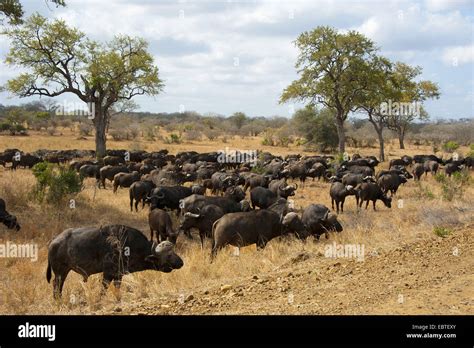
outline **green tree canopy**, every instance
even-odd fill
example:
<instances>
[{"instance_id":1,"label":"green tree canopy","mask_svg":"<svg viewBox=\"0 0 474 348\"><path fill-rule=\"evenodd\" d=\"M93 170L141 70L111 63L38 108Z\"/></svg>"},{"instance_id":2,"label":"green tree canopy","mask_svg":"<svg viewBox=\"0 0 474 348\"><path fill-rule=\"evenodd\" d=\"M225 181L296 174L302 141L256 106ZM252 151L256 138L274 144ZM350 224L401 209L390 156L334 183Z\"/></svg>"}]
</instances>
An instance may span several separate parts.
<instances>
[{"instance_id":1,"label":"green tree canopy","mask_svg":"<svg viewBox=\"0 0 474 348\"><path fill-rule=\"evenodd\" d=\"M387 115L386 120L388 128L396 132L399 138L400 148L404 150L404 136L411 123L416 119L427 119L428 115L423 107L423 103L429 99L438 99L440 95L439 86L435 83L428 80L418 80L422 72L422 68L418 66L413 67L402 62L398 62L394 65L393 74L393 78L396 89L396 94L393 100L397 103L413 104L414 108L410 109L399 107L398 110L393 110Z\"/></svg>"},{"instance_id":2,"label":"green tree canopy","mask_svg":"<svg viewBox=\"0 0 474 348\"><path fill-rule=\"evenodd\" d=\"M339 140L338 144L340 153L345 151L345 145L344 122L347 118L349 112L357 110L358 106L356 101L359 95L365 93L369 83L365 78L366 62L372 60L377 50L372 41L356 31L350 31L346 33L340 33L336 29L325 26L321 26L309 32L302 33L295 42L300 54L295 65L301 78L292 82L283 92L280 99L281 103L291 100L306 102L313 105L320 104L334 111Z\"/></svg>"}]
</instances>

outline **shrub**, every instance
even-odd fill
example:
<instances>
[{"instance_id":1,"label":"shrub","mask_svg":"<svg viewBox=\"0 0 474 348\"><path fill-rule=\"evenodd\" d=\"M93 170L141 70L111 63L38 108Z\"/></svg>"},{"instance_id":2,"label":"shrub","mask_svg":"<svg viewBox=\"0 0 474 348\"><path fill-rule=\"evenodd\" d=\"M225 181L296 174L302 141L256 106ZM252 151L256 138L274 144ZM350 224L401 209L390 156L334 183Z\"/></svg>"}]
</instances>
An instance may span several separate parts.
<instances>
[{"instance_id":1,"label":"shrub","mask_svg":"<svg viewBox=\"0 0 474 348\"><path fill-rule=\"evenodd\" d=\"M263 134L263 138L261 142L262 145L267 146L275 146L274 135L274 134L273 130L267 129Z\"/></svg>"},{"instance_id":2,"label":"shrub","mask_svg":"<svg viewBox=\"0 0 474 348\"><path fill-rule=\"evenodd\" d=\"M83 187L83 179L75 170L62 166L58 166L45 162L40 162L33 167L32 170L37 182L34 192L35 197L41 202L45 201L50 204L59 205L63 204L68 195L79 193Z\"/></svg>"},{"instance_id":3,"label":"shrub","mask_svg":"<svg viewBox=\"0 0 474 348\"><path fill-rule=\"evenodd\" d=\"M451 153L457 149L459 148L459 144L454 141L449 141L443 144L443 150L447 152Z\"/></svg>"},{"instance_id":4,"label":"shrub","mask_svg":"<svg viewBox=\"0 0 474 348\"><path fill-rule=\"evenodd\" d=\"M12 127L12 125L11 124L7 122L2 122L4 123L0 123L0 131L10 131Z\"/></svg>"},{"instance_id":5,"label":"shrub","mask_svg":"<svg viewBox=\"0 0 474 348\"><path fill-rule=\"evenodd\" d=\"M110 135L112 136L113 140L117 141L121 141L126 139L127 137L127 132L123 130L115 129L114 129L110 131Z\"/></svg>"},{"instance_id":6,"label":"shrub","mask_svg":"<svg viewBox=\"0 0 474 348\"><path fill-rule=\"evenodd\" d=\"M134 125L129 126L127 130L127 134L126 138L127 140L130 139L134 140L135 139L139 136L140 132L139 126L134 124Z\"/></svg>"},{"instance_id":7,"label":"shrub","mask_svg":"<svg viewBox=\"0 0 474 348\"><path fill-rule=\"evenodd\" d=\"M90 136L93 130L93 129L92 125L86 123L82 123L79 125L79 129L80 135L85 136Z\"/></svg>"},{"instance_id":8,"label":"shrub","mask_svg":"<svg viewBox=\"0 0 474 348\"><path fill-rule=\"evenodd\" d=\"M170 144L180 144L182 140L180 135L179 135L175 133L171 133L170 136L165 138L165 143Z\"/></svg>"},{"instance_id":9,"label":"shrub","mask_svg":"<svg viewBox=\"0 0 474 348\"><path fill-rule=\"evenodd\" d=\"M148 141L155 141L156 139L154 129L153 127L147 127L146 130L145 135L145 139Z\"/></svg>"},{"instance_id":10,"label":"shrub","mask_svg":"<svg viewBox=\"0 0 474 348\"><path fill-rule=\"evenodd\" d=\"M212 141L218 138L220 132L214 129L207 129L203 131L204 135L211 141Z\"/></svg>"},{"instance_id":11,"label":"shrub","mask_svg":"<svg viewBox=\"0 0 474 348\"><path fill-rule=\"evenodd\" d=\"M307 139L306 147L312 150L312 149L323 152L332 150L336 148L338 144L338 136L336 127L334 121L333 111L328 109L319 109L308 106L295 112L292 121L298 133Z\"/></svg>"},{"instance_id":12,"label":"shrub","mask_svg":"<svg viewBox=\"0 0 474 348\"><path fill-rule=\"evenodd\" d=\"M448 235L452 233L453 232L449 229L444 227L439 226L435 226L433 229L434 234L440 237L444 238L448 236Z\"/></svg>"},{"instance_id":13,"label":"shrub","mask_svg":"<svg viewBox=\"0 0 474 348\"><path fill-rule=\"evenodd\" d=\"M56 134L56 128L52 126L51 126L46 129L48 130L46 130L48 135L52 136Z\"/></svg>"},{"instance_id":14,"label":"shrub","mask_svg":"<svg viewBox=\"0 0 474 348\"><path fill-rule=\"evenodd\" d=\"M185 139L188 141L197 141L201 140L202 136L201 132L197 130L193 129L189 130L187 130L184 135Z\"/></svg>"},{"instance_id":15,"label":"shrub","mask_svg":"<svg viewBox=\"0 0 474 348\"><path fill-rule=\"evenodd\" d=\"M420 199L434 199L435 197L434 193L433 193L429 187L430 186L423 186L421 182L420 181L416 181L417 186L417 190L415 192Z\"/></svg>"},{"instance_id":16,"label":"shrub","mask_svg":"<svg viewBox=\"0 0 474 348\"><path fill-rule=\"evenodd\" d=\"M442 194L443 198L448 201L452 201L455 197L460 198L464 195L465 188L470 184L470 175L468 171L464 170L462 171L453 173L451 178L447 177L444 173L439 173L435 176L435 180L441 184Z\"/></svg>"}]
</instances>

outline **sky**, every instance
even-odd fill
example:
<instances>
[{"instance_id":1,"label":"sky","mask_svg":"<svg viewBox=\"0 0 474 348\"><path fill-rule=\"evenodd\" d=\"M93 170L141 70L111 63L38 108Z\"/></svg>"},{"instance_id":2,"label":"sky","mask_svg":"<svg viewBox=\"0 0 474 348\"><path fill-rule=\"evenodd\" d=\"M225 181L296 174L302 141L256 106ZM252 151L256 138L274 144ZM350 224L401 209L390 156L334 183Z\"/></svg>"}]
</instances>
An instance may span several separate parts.
<instances>
[{"instance_id":1,"label":"sky","mask_svg":"<svg viewBox=\"0 0 474 348\"><path fill-rule=\"evenodd\" d=\"M422 78L438 83L441 93L440 99L426 102L425 107L432 119L449 118L474 118L474 0L379 1L375 0L352 1L346 0L279 1L247 0L177 0L173 1L131 0L66 0L67 7L59 8L38 0L22 0L27 17L36 11L49 18L61 18L70 25L78 28L95 40L108 41L118 34L127 34L145 38L165 85L163 92L155 97L140 96L135 99L141 111L158 112L196 111L200 113L218 113L226 116L241 110L250 116L280 116L291 117L292 112L303 105L287 103L280 106L278 101L283 89L298 77L294 66L298 52L293 42L299 34L321 25L329 25L341 31L356 30L373 40L383 55L394 61L399 61L423 67ZM0 37L0 86L22 70L5 65L4 59L9 47L5 37ZM3 91L0 95L0 103L6 105L30 101L37 98L18 99ZM74 98L65 96L61 103Z\"/></svg>"}]
</instances>

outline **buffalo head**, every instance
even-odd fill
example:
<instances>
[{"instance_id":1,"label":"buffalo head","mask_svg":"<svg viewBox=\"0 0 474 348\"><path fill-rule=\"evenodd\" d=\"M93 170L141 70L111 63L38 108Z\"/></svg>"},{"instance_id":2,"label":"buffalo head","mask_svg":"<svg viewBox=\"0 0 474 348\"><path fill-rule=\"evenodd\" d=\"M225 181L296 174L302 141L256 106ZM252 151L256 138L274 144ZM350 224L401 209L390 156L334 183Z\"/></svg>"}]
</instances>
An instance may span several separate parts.
<instances>
[{"instance_id":1,"label":"buffalo head","mask_svg":"<svg viewBox=\"0 0 474 348\"><path fill-rule=\"evenodd\" d=\"M153 243L152 250L152 254L146 257L145 260L150 263L152 263L154 268L159 271L167 273L171 272L174 269L180 269L184 264L183 260L175 253L174 248L174 244L169 241L165 241L156 245L156 243Z\"/></svg>"}]
</instances>

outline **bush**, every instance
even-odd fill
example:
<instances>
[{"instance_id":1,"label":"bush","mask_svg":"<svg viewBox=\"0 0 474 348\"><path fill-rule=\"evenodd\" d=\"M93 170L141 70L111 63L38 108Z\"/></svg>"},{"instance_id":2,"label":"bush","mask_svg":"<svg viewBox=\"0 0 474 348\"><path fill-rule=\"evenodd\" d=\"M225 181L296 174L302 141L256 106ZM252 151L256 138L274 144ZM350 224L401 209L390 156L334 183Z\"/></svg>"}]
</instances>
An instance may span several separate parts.
<instances>
[{"instance_id":1,"label":"bush","mask_svg":"<svg viewBox=\"0 0 474 348\"><path fill-rule=\"evenodd\" d=\"M127 137L127 132L123 130L115 129L114 129L110 131L110 135L112 136L113 140L117 141L121 141L126 139Z\"/></svg>"},{"instance_id":2,"label":"bush","mask_svg":"<svg viewBox=\"0 0 474 348\"><path fill-rule=\"evenodd\" d=\"M156 139L154 129L155 128L151 127L152 126L146 128L145 137L146 140L149 141L155 141Z\"/></svg>"},{"instance_id":3,"label":"bush","mask_svg":"<svg viewBox=\"0 0 474 348\"><path fill-rule=\"evenodd\" d=\"M439 226L435 226L433 229L434 234L440 237L444 238L448 236L448 235L452 233L453 232L449 229L444 227Z\"/></svg>"},{"instance_id":4,"label":"bush","mask_svg":"<svg viewBox=\"0 0 474 348\"><path fill-rule=\"evenodd\" d=\"M203 131L204 135L208 138L208 140L212 141L217 139L219 135L219 131L218 131L214 129L207 129Z\"/></svg>"},{"instance_id":5,"label":"bush","mask_svg":"<svg viewBox=\"0 0 474 348\"><path fill-rule=\"evenodd\" d=\"M263 138L261 142L262 145L267 146L275 146L274 135L274 131L269 129L263 133Z\"/></svg>"},{"instance_id":6,"label":"bush","mask_svg":"<svg viewBox=\"0 0 474 348\"><path fill-rule=\"evenodd\" d=\"M0 124L0 131L10 131L12 127L13 126L9 123L5 122L1 123Z\"/></svg>"},{"instance_id":7,"label":"bush","mask_svg":"<svg viewBox=\"0 0 474 348\"><path fill-rule=\"evenodd\" d=\"M451 153L457 149L459 148L459 144L454 141L449 141L443 144L443 150L447 152Z\"/></svg>"},{"instance_id":8,"label":"bush","mask_svg":"<svg viewBox=\"0 0 474 348\"><path fill-rule=\"evenodd\" d=\"M451 178L447 177L444 173L439 173L435 176L435 180L441 184L442 194L443 198L448 201L452 201L455 197L460 198L464 195L465 188L470 184L470 175L468 171L464 170L462 171L453 173Z\"/></svg>"},{"instance_id":9,"label":"bush","mask_svg":"<svg viewBox=\"0 0 474 348\"><path fill-rule=\"evenodd\" d=\"M47 203L53 204L58 206L63 204L68 195L79 193L83 187L83 180L75 170L62 166L58 166L45 162L40 162L31 169L37 181L37 183L34 192L35 197L42 203L45 199Z\"/></svg>"},{"instance_id":10,"label":"bush","mask_svg":"<svg viewBox=\"0 0 474 348\"><path fill-rule=\"evenodd\" d=\"M139 135L140 134L140 130L138 126L139 125L130 125L127 130L127 134L126 138L127 140L131 139L132 140L136 139Z\"/></svg>"},{"instance_id":11,"label":"bush","mask_svg":"<svg viewBox=\"0 0 474 348\"><path fill-rule=\"evenodd\" d=\"M175 133L171 133L170 136L165 138L165 143L170 144L180 144L182 140L180 135L179 135Z\"/></svg>"},{"instance_id":12,"label":"bush","mask_svg":"<svg viewBox=\"0 0 474 348\"><path fill-rule=\"evenodd\" d=\"M93 130L93 126L89 124L85 123L82 123L79 125L79 129L80 135L85 136L90 136Z\"/></svg>"},{"instance_id":13,"label":"bush","mask_svg":"<svg viewBox=\"0 0 474 348\"><path fill-rule=\"evenodd\" d=\"M187 130L184 135L185 139L188 141L197 141L201 140L202 136L201 132L197 130L193 129L189 130Z\"/></svg>"},{"instance_id":14,"label":"bush","mask_svg":"<svg viewBox=\"0 0 474 348\"><path fill-rule=\"evenodd\" d=\"M420 199L434 199L435 197L434 193L430 190L429 186L423 186L421 182L420 181L416 181L417 186L417 190L415 192Z\"/></svg>"},{"instance_id":15,"label":"bush","mask_svg":"<svg viewBox=\"0 0 474 348\"><path fill-rule=\"evenodd\" d=\"M56 128L51 126L47 128L47 134L51 136L54 136L56 133Z\"/></svg>"},{"instance_id":16,"label":"bush","mask_svg":"<svg viewBox=\"0 0 474 348\"><path fill-rule=\"evenodd\" d=\"M320 110L310 106L296 111L292 121L299 133L307 139L306 147L312 150L312 149L323 152L334 150L338 145L338 135L334 120L334 114L332 110L326 109L322 109Z\"/></svg>"}]
</instances>

